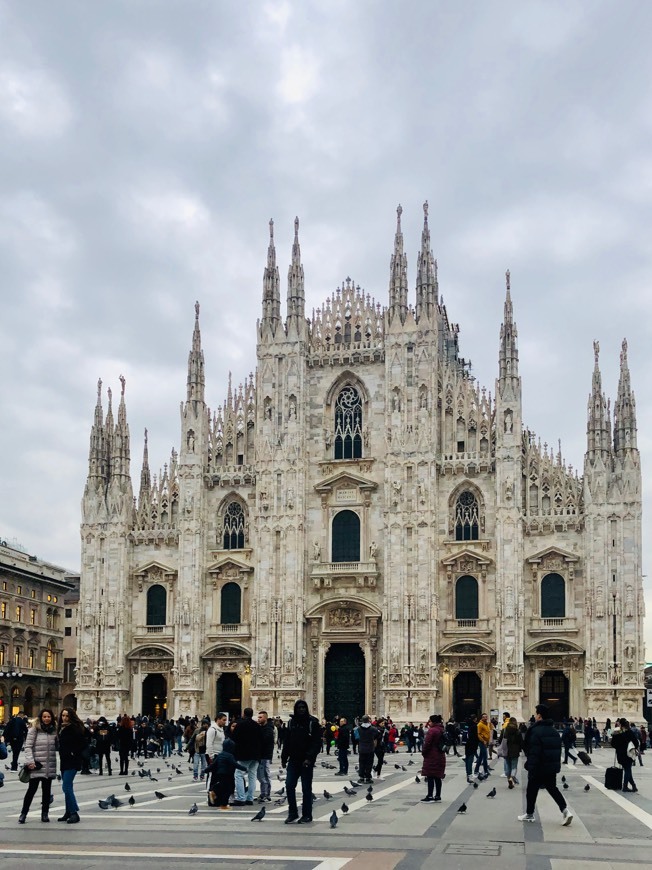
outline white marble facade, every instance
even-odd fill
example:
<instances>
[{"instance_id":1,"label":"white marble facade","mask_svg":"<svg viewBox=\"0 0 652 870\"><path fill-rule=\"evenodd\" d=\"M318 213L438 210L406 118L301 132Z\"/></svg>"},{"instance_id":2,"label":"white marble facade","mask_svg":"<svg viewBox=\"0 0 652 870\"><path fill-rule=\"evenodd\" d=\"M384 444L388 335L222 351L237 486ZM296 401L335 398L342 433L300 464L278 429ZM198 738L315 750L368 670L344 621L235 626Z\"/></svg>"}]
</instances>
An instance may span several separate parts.
<instances>
[{"instance_id":1,"label":"white marble facade","mask_svg":"<svg viewBox=\"0 0 652 870\"><path fill-rule=\"evenodd\" d=\"M475 708L502 709L527 717L542 697L557 698L571 715L641 715L644 646L641 559L641 480L634 403L624 342L613 424L601 384L597 343L588 415L587 448L581 476L523 424L517 343L508 274L504 322L497 337L498 367L494 395L476 383L458 349L458 327L450 323L440 298L425 209L415 306L409 304L399 211L386 308L347 279L309 320L305 315L304 279L296 224L283 321L272 223L258 332L256 371L213 413L205 402L204 358L197 310L179 444L160 475L150 476L146 437L138 496L133 499L124 379L115 422L110 397L105 417L100 382L82 508L82 559L77 697L81 714L131 712L166 703L168 715L211 712L232 702L286 715L299 695L305 696L316 716L327 712L327 660L344 642L362 650L364 681L356 707L402 720Z\"/></svg>"}]
</instances>

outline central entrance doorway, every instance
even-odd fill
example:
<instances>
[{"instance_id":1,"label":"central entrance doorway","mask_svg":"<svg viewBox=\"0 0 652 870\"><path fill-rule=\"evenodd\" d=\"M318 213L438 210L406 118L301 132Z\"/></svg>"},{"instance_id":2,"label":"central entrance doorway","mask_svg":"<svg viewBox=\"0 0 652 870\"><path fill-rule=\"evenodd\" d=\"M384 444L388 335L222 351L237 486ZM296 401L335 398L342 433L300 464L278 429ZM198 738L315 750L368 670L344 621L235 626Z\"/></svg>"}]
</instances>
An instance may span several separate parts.
<instances>
[{"instance_id":1,"label":"central entrance doorway","mask_svg":"<svg viewBox=\"0 0 652 870\"><path fill-rule=\"evenodd\" d=\"M167 681L163 675L158 674L148 674L143 682L142 693L143 714L149 717L165 718L167 714Z\"/></svg>"},{"instance_id":2,"label":"central entrance doorway","mask_svg":"<svg viewBox=\"0 0 652 870\"><path fill-rule=\"evenodd\" d=\"M549 714L555 723L559 723L568 718L569 714L569 682L562 671L546 671L540 676L539 693L539 703L544 704L549 708Z\"/></svg>"},{"instance_id":3,"label":"central entrance doorway","mask_svg":"<svg viewBox=\"0 0 652 870\"><path fill-rule=\"evenodd\" d=\"M349 722L365 713L365 662L364 653L358 643L333 643L327 653L325 663L324 715L331 722L335 716L345 716Z\"/></svg>"},{"instance_id":4,"label":"central entrance doorway","mask_svg":"<svg viewBox=\"0 0 652 870\"><path fill-rule=\"evenodd\" d=\"M227 713L230 719L241 716L242 710L242 681L236 672L223 672L216 682L216 713L223 712Z\"/></svg>"},{"instance_id":5,"label":"central entrance doorway","mask_svg":"<svg viewBox=\"0 0 652 870\"><path fill-rule=\"evenodd\" d=\"M482 680L476 672L459 672L453 680L453 702L454 706L453 713L456 722L463 722L471 715L480 715L482 703Z\"/></svg>"}]
</instances>

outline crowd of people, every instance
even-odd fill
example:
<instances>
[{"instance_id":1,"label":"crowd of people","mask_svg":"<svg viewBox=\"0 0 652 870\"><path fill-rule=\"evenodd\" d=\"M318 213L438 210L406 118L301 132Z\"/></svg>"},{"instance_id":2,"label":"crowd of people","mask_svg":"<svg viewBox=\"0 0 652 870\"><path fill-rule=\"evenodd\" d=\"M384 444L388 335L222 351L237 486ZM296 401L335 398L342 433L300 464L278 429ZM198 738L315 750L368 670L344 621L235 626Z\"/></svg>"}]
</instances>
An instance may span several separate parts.
<instances>
[{"instance_id":1,"label":"crowd of people","mask_svg":"<svg viewBox=\"0 0 652 870\"><path fill-rule=\"evenodd\" d=\"M529 723L519 722L506 711L501 722L485 713L460 723L433 713L426 723L409 722L399 727L388 717L359 716L350 721L341 715L320 722L310 714L306 700L298 699L288 723L261 710L255 718L251 707L230 721L226 714L165 720L123 714L110 723L104 716L83 723L73 709L65 707L58 718L47 708L30 722L23 712L12 716L1 740L12 750L11 769L17 772L22 751L21 779L28 784L18 822L24 824L35 796L41 787L41 820L48 823L52 780L61 778L66 812L58 821L73 824L81 821L73 785L76 773L113 776L112 753L119 755L119 776L128 776L131 759L188 754L194 781L205 783L208 804L222 811L253 805L258 785L258 803L271 801L270 769L276 750L286 771L287 823L312 823L313 773L319 753L337 758L336 776L349 777L350 757L357 756L356 781L368 785L381 776L386 756L403 748L409 755L422 755L419 771L425 779L426 793L421 802L440 802L448 757L463 756L467 781L475 786L493 773L489 762L495 756L503 760L503 774L509 790L518 785L519 761L523 752L528 776L525 813L517 817L524 822L533 821L538 792L545 789L559 806L564 826L571 823L573 815L555 781L562 765L587 759L594 749L610 744L623 771L622 791L637 792L632 771L650 743L647 730L621 718L599 730L595 719L570 719L556 727L545 705L538 705ZM300 813L296 793L300 781L302 794Z\"/></svg>"}]
</instances>

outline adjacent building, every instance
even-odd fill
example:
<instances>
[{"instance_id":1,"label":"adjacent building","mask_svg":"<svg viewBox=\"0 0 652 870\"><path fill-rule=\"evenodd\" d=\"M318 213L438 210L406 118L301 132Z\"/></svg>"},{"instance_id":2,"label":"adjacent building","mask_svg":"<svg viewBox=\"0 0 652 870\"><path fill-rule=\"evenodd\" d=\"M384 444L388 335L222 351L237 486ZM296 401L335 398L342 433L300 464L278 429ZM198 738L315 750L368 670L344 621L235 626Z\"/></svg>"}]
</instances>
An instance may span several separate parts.
<instances>
[{"instance_id":1,"label":"adjacent building","mask_svg":"<svg viewBox=\"0 0 652 870\"><path fill-rule=\"evenodd\" d=\"M16 545L0 539L0 723L5 722L16 712L23 710L29 715L36 715L42 707L49 707L57 713L61 706L62 693L64 627L63 622L64 598L79 580L77 575L28 554Z\"/></svg>"},{"instance_id":2,"label":"adjacent building","mask_svg":"<svg viewBox=\"0 0 652 870\"><path fill-rule=\"evenodd\" d=\"M622 347L618 391L612 412L602 388L599 349L596 341L586 422L586 451L581 475L530 431L522 418L522 387L509 274L506 283L503 324L497 332L497 367L493 391L479 384L460 352L459 334L440 298L425 206L414 301L410 304L400 207L384 305L348 279L307 318L297 219L288 276L284 317L272 222L257 335L257 369L214 410L209 409L197 303L178 447L158 476L150 472L147 436L134 500L124 377L115 419L110 389L106 416L100 381L90 442L89 468L82 506L82 546L77 693L81 713L144 712L174 715L255 707L286 715L303 695L317 715L384 713L398 719L425 719L433 710L458 716L498 707L527 718L537 702L546 701L556 715L641 716L644 665L641 554L641 473L626 341Z\"/></svg>"}]
</instances>

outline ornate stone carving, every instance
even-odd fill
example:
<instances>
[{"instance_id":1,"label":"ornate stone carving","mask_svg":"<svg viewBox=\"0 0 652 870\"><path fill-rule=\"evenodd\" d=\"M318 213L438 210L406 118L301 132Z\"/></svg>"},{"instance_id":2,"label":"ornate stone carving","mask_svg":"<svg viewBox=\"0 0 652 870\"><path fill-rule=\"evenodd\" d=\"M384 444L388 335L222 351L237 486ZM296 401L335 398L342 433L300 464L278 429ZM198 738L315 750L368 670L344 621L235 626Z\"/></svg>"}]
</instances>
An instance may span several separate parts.
<instances>
[{"instance_id":1,"label":"ornate stone carving","mask_svg":"<svg viewBox=\"0 0 652 870\"><path fill-rule=\"evenodd\" d=\"M362 626L362 612L352 607L338 607L328 611L328 623L329 627L341 627L345 628L358 627Z\"/></svg>"}]
</instances>

